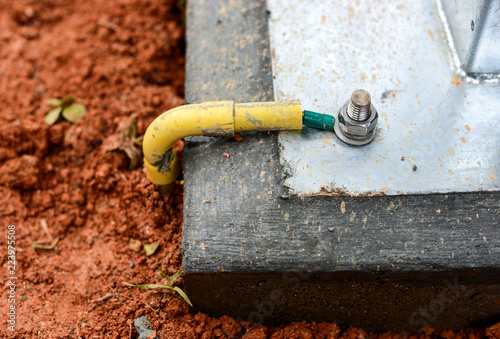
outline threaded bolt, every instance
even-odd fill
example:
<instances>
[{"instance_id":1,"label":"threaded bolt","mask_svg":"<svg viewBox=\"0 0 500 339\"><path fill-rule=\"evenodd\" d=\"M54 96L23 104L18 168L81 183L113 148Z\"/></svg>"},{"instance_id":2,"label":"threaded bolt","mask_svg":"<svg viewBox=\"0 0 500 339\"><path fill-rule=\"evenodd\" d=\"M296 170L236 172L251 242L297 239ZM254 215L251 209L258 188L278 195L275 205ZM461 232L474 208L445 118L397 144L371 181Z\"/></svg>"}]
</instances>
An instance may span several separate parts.
<instances>
[{"instance_id":1,"label":"threaded bolt","mask_svg":"<svg viewBox=\"0 0 500 339\"><path fill-rule=\"evenodd\" d=\"M356 121L363 121L367 120L370 116L371 112L370 108L371 104L371 97L369 93L361 89L357 89L352 93L351 98L348 105L347 112L348 116L352 119Z\"/></svg>"},{"instance_id":2,"label":"threaded bolt","mask_svg":"<svg viewBox=\"0 0 500 339\"><path fill-rule=\"evenodd\" d=\"M376 132L376 127L378 119L378 114L376 109L371 102L371 97L369 93L363 90L358 89L353 92L350 99L345 102L338 112L338 119L335 120L334 129L335 133L340 140L349 145L360 146L368 144L374 139Z\"/></svg>"}]
</instances>

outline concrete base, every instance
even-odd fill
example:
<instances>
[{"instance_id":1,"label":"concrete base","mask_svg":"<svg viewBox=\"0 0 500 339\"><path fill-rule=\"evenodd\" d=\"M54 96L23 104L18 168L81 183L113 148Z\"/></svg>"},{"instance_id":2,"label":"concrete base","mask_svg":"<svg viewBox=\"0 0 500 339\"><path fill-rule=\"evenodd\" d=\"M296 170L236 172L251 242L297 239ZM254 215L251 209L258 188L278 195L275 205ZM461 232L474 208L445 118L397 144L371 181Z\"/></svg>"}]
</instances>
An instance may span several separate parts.
<instances>
[{"instance_id":1,"label":"concrete base","mask_svg":"<svg viewBox=\"0 0 500 339\"><path fill-rule=\"evenodd\" d=\"M240 274L225 273L215 274L190 274L186 280L185 286L191 298L199 310L218 316L228 314L240 321L261 324L278 324L304 320L311 321L333 321L342 326L354 326L369 331L381 331L390 330L396 333L419 333L429 325L437 329L449 329L456 330L466 327L482 327L498 321L499 316L498 303L500 288L498 284L490 282L476 283L479 277L487 278L492 272L478 272L472 277L469 272L460 272L456 272L394 274L388 273L339 272L321 273L274 273Z\"/></svg>"},{"instance_id":2,"label":"concrete base","mask_svg":"<svg viewBox=\"0 0 500 339\"><path fill-rule=\"evenodd\" d=\"M214 315L227 314L240 320L261 323L277 323L302 320L334 321L342 325L360 326L367 330L387 330L417 332L428 325L438 329L485 325L500 320L500 237L498 229L500 217L500 192L401 196L353 197L312 196L302 197L290 195L282 184L287 174L279 164L279 147L276 133L248 133L241 141L191 137L185 148L185 202L182 246L185 289L195 306L194 311L203 311ZM186 102L191 103L215 100L258 101L273 101L265 1L209 1L193 0L188 3L188 32Z\"/></svg>"}]
</instances>

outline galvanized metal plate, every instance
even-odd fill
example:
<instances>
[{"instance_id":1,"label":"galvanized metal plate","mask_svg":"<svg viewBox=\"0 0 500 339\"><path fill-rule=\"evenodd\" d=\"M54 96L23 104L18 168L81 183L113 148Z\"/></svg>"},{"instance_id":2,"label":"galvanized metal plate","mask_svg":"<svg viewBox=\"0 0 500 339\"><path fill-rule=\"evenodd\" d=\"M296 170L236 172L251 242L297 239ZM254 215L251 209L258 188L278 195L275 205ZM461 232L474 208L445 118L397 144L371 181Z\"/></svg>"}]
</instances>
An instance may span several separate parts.
<instances>
[{"instance_id":1,"label":"galvanized metal plate","mask_svg":"<svg viewBox=\"0 0 500 339\"><path fill-rule=\"evenodd\" d=\"M454 50L457 54L459 61L459 67L463 68L464 72L475 74L494 73L498 78L500 71L500 0L439 0L445 16L445 21L449 25L454 44Z\"/></svg>"},{"instance_id":2,"label":"galvanized metal plate","mask_svg":"<svg viewBox=\"0 0 500 339\"><path fill-rule=\"evenodd\" d=\"M443 26L434 3L430 0L409 3L403 0L359 1L332 1L268 0L275 94L276 100L301 99L303 109L334 115L355 89L360 88L369 91L380 116L376 139L368 146L356 147L345 145L332 133L306 128L301 132L280 132L281 160L288 173L284 183L295 194L339 193L353 195L381 194L394 195L500 190L500 136L500 88L498 83L465 83L454 73L452 57Z\"/></svg>"}]
</instances>

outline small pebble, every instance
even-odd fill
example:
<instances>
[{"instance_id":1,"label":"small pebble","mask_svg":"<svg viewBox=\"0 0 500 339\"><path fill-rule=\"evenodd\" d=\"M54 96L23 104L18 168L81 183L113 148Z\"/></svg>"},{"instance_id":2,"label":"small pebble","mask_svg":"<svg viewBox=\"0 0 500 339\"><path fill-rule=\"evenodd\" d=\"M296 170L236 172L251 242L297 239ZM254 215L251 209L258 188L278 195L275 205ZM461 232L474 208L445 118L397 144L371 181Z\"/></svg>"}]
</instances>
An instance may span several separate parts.
<instances>
[{"instance_id":1,"label":"small pebble","mask_svg":"<svg viewBox=\"0 0 500 339\"><path fill-rule=\"evenodd\" d=\"M151 323L146 316L142 316L142 317L134 319L134 326L139 334L139 339L154 339L158 338L156 331L152 330L151 329Z\"/></svg>"},{"instance_id":2,"label":"small pebble","mask_svg":"<svg viewBox=\"0 0 500 339\"><path fill-rule=\"evenodd\" d=\"M161 98L157 96L154 96L152 99L152 104L156 107L160 105L161 103Z\"/></svg>"},{"instance_id":3,"label":"small pebble","mask_svg":"<svg viewBox=\"0 0 500 339\"><path fill-rule=\"evenodd\" d=\"M330 232L334 232L334 228L333 227L329 227L331 228L328 228L329 233Z\"/></svg>"},{"instance_id":4,"label":"small pebble","mask_svg":"<svg viewBox=\"0 0 500 339\"><path fill-rule=\"evenodd\" d=\"M133 268L135 267L135 264L132 262L130 262L129 265L132 269Z\"/></svg>"},{"instance_id":5,"label":"small pebble","mask_svg":"<svg viewBox=\"0 0 500 339\"><path fill-rule=\"evenodd\" d=\"M417 171L417 166L415 165L413 165L412 169L413 171Z\"/></svg>"}]
</instances>

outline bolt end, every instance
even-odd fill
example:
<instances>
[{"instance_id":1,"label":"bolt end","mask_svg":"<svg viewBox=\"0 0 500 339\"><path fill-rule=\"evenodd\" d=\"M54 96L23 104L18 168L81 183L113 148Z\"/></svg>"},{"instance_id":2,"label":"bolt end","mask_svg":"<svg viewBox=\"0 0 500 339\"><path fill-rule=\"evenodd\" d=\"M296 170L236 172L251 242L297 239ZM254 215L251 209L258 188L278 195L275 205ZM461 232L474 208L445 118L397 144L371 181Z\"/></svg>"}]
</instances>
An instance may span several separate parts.
<instances>
[{"instance_id":1,"label":"bolt end","mask_svg":"<svg viewBox=\"0 0 500 339\"><path fill-rule=\"evenodd\" d=\"M349 102L347 113L350 118L356 121L364 121L368 119L371 113L370 109L371 105L371 98L370 94L366 91L361 89L357 89L352 93L351 98Z\"/></svg>"}]
</instances>

